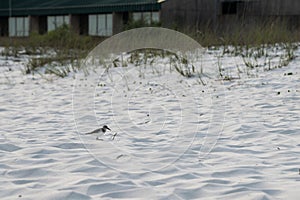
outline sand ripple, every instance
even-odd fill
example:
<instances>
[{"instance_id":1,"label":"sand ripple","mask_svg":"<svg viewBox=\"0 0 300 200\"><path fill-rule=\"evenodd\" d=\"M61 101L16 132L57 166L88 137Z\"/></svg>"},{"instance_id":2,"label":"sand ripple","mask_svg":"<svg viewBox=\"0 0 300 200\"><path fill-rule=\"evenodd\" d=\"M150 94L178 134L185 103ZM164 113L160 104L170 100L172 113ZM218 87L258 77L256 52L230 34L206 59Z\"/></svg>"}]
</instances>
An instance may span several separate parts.
<instances>
[{"instance_id":1,"label":"sand ripple","mask_svg":"<svg viewBox=\"0 0 300 200\"><path fill-rule=\"evenodd\" d=\"M148 80L132 81L127 83L132 89L131 96L126 96L124 89L124 82L114 82L112 87L107 85L97 89L83 80L77 85L82 91L73 91L73 78L58 79L51 83L41 79L36 79L29 76L22 76L15 71L10 75L11 84L1 84L0 106L0 199L81 199L244 199L251 200L298 199L300 180L299 172L300 164L300 126L299 58L294 65L267 73L264 77L226 82L222 85L217 81L205 87L195 86L191 88L183 77L170 78L171 83L164 81L164 75ZM104 124L111 125L112 131L96 140L96 135L82 135L82 133L92 130ZM294 76L283 76L286 70L293 71ZM72 101L79 107L72 107ZM119 133L112 139L114 132Z\"/></svg>"}]
</instances>

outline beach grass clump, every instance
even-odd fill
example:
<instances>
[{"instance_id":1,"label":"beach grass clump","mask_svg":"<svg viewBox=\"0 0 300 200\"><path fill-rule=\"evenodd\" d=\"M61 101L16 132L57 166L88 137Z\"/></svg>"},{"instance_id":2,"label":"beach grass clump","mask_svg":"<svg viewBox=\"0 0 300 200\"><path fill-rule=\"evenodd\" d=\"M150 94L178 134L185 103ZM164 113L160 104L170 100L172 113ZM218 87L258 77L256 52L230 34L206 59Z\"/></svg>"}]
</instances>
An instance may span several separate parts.
<instances>
[{"instance_id":1,"label":"beach grass clump","mask_svg":"<svg viewBox=\"0 0 300 200\"><path fill-rule=\"evenodd\" d=\"M246 45L244 46L224 46L220 47L219 52L217 65L219 70L219 77L224 80L231 80L236 78L240 78L244 73L249 77L258 77L260 72L268 71L288 66L293 60L297 58L296 52L299 47L299 43L281 43L279 44L266 44L255 46ZM234 60L239 64L236 64L235 77L231 76L229 72L229 68L223 67L221 60L224 59L230 59ZM232 66L230 69L232 70Z\"/></svg>"},{"instance_id":2,"label":"beach grass clump","mask_svg":"<svg viewBox=\"0 0 300 200\"><path fill-rule=\"evenodd\" d=\"M2 52L2 56L11 57L15 57L26 56L29 60L25 67L24 72L26 74L33 74L39 70L39 68L47 67L47 70L44 70L45 72L54 74L60 77L65 77L68 71L77 71L79 67L78 61L86 57L89 51L95 47L104 38L93 38L89 36L80 36L73 31L68 25L62 25L56 29L47 33L47 34L42 35L35 33L31 33L28 38L12 38L3 39L0 41L5 48ZM72 69L67 66L71 64L73 66Z\"/></svg>"},{"instance_id":3,"label":"beach grass clump","mask_svg":"<svg viewBox=\"0 0 300 200\"><path fill-rule=\"evenodd\" d=\"M81 50L88 51L94 48L99 42L103 41L104 38L94 38L90 36L81 36L75 33L68 25L65 24L52 31L50 31L45 34L39 34L34 32L30 33L29 37L11 38L0 38L0 44L6 48L13 48L17 50L21 49L26 51L26 55L42 54L50 48L51 49L56 51L67 52L70 50Z\"/></svg>"},{"instance_id":4,"label":"beach grass clump","mask_svg":"<svg viewBox=\"0 0 300 200\"><path fill-rule=\"evenodd\" d=\"M77 59L73 59L72 57L52 57L48 56L50 57L42 57L34 58L36 57L31 58L25 66L24 73L27 74L31 74L33 75L37 73L38 74L42 74L40 73L47 74L52 74L59 77L63 78L67 76L72 72L77 72L81 69L80 64L79 64Z\"/></svg>"},{"instance_id":5,"label":"beach grass clump","mask_svg":"<svg viewBox=\"0 0 300 200\"><path fill-rule=\"evenodd\" d=\"M183 77L188 78L196 78L198 83L205 85L202 67L194 65L191 61L187 59L187 55L184 55L179 52L176 53L165 50L149 48L143 49L138 49L131 52L124 53L120 55L105 59L101 64L105 70L108 77L112 76L111 72L110 72L112 68L121 67L126 67L131 66L136 68L138 73L137 74L138 77L143 78L151 74L156 76L160 76L166 74L176 73Z\"/></svg>"},{"instance_id":6,"label":"beach grass clump","mask_svg":"<svg viewBox=\"0 0 300 200\"><path fill-rule=\"evenodd\" d=\"M193 38L203 46L207 47L214 46L246 46L244 45L258 46L264 44L289 43L295 43L300 41L300 28L291 27L286 21L277 19L265 19L265 20L254 22L256 23L250 23L242 20L238 22L234 23L234 25L230 24L223 24L219 26L213 27L208 24L201 25L197 30L193 29L186 29L178 30L185 33Z\"/></svg>"},{"instance_id":7,"label":"beach grass clump","mask_svg":"<svg viewBox=\"0 0 300 200\"><path fill-rule=\"evenodd\" d=\"M189 61L184 55L180 55L170 51L157 49L145 48L146 49L142 49L131 52L129 57L128 62L135 65L136 66L144 65L145 66L149 66L152 68L152 72L155 73L162 73L166 71L167 68L169 72L175 71L184 77L188 78L193 77L197 74L195 66L189 62ZM165 60L165 66L163 70L155 70L155 66L154 68L155 63L157 63L161 61L161 60Z\"/></svg>"}]
</instances>

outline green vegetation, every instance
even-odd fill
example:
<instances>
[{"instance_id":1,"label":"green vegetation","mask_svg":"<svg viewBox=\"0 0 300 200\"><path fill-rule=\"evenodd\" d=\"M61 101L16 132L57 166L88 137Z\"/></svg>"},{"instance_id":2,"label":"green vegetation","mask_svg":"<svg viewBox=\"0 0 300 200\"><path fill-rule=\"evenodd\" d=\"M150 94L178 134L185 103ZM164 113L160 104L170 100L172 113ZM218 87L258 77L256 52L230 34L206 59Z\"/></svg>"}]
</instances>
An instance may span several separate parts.
<instances>
[{"instance_id":1,"label":"green vegetation","mask_svg":"<svg viewBox=\"0 0 300 200\"><path fill-rule=\"evenodd\" d=\"M32 33L28 38L1 38L0 42L1 46L6 47L2 53L3 56L10 57L19 57L23 55L30 55L30 59L25 68L24 73L28 74L37 72L39 68L46 67L45 73L49 73L54 74L60 77L66 76L69 72L73 71L77 71L79 67L78 61L86 57L87 53L95 47L99 43L104 39L102 38L94 38L87 36L80 36L73 32L67 25L63 25L57 29L46 34L40 35L36 33Z\"/></svg>"},{"instance_id":2,"label":"green vegetation","mask_svg":"<svg viewBox=\"0 0 300 200\"><path fill-rule=\"evenodd\" d=\"M117 67L126 67L132 65L136 67L139 73L139 78L145 78L147 69L151 69L151 73L160 76L166 73L166 72L171 73L175 72L186 78L196 78L198 83L204 85L206 84L203 78L204 78L202 68L203 67L197 68L187 59L185 55L179 55L173 52L165 50L149 48L143 49L138 49L120 56L116 58L110 62L104 62L103 64L107 74L110 76L110 69ZM164 63L160 62L164 59Z\"/></svg>"},{"instance_id":3,"label":"green vegetation","mask_svg":"<svg viewBox=\"0 0 300 200\"><path fill-rule=\"evenodd\" d=\"M212 46L226 46L230 45L237 46L242 46L246 45L257 46L264 44L289 43L300 42L300 26L298 29L290 27L285 21L277 20L274 21L270 20L271 21L259 22L251 25L247 24L248 25L242 24L244 23L229 26L225 28L224 27L215 29L215 30L208 25L204 25L200 30L180 30L190 36L200 43L203 47Z\"/></svg>"},{"instance_id":4,"label":"green vegetation","mask_svg":"<svg viewBox=\"0 0 300 200\"><path fill-rule=\"evenodd\" d=\"M95 47L95 40L99 42L104 38L94 38L87 36L80 36L72 31L68 25L63 25L58 28L43 35L36 33L31 33L30 37L20 38L1 38L0 41L1 46L12 47L16 49L21 48L26 51L27 54L40 54L40 51L49 48L62 51L68 51L72 49L81 50L89 50Z\"/></svg>"},{"instance_id":5,"label":"green vegetation","mask_svg":"<svg viewBox=\"0 0 300 200\"><path fill-rule=\"evenodd\" d=\"M161 23L159 22L154 22L148 23L147 20L143 19L137 20L130 19L126 25L125 24L124 30L128 30L136 28L147 27L160 27L161 25Z\"/></svg>"},{"instance_id":6,"label":"green vegetation","mask_svg":"<svg viewBox=\"0 0 300 200\"><path fill-rule=\"evenodd\" d=\"M283 44L273 44L254 46L221 46L207 49L214 53L212 57L217 59L216 67L218 71L218 79L224 81L230 81L235 79L239 79L243 76L248 78L253 77L258 77L260 73L288 66L288 64L296 58L295 52L298 47L297 44L281 43ZM136 67L139 73L139 77L144 78L148 74L145 74L146 68L151 69L153 75L154 74L161 75L168 71L170 73L175 72L186 78L194 78L199 84L206 85L208 76L203 73L203 69L201 65L196 66L192 63L183 55L179 55L165 50L153 49L146 48L148 49L139 49L122 55L107 62L102 63L108 75L110 76L110 68L125 67L132 65ZM235 65L230 63L231 66L223 67L223 59L239 60ZM209 62L212 64L215 62L211 61ZM165 62L161 63L162 59Z\"/></svg>"},{"instance_id":7,"label":"green vegetation","mask_svg":"<svg viewBox=\"0 0 300 200\"><path fill-rule=\"evenodd\" d=\"M249 45L241 46L221 46L217 48L219 48L218 63L219 77L224 80L230 80L234 79L239 78L241 74L245 74L249 77L254 77L258 76L259 72L272 70L285 67L296 58L295 52L298 47L298 43L281 43L279 44L267 44L255 46L247 46ZM224 58L229 58L227 57L241 58L243 66L236 65L236 71L239 77L233 77L228 70L223 69L221 59ZM218 50L215 47L214 50Z\"/></svg>"},{"instance_id":8,"label":"green vegetation","mask_svg":"<svg viewBox=\"0 0 300 200\"><path fill-rule=\"evenodd\" d=\"M225 57L237 57L242 58L244 67L238 66L235 67L239 74L245 73L249 76L252 76L251 71L260 69L267 71L286 66L295 58L294 52L297 47L296 42L300 42L300 30L288 28L286 23L279 21L254 25L250 27L241 25L233 28L222 31L213 30L208 26L200 31L189 30L181 31L186 33L195 39L203 46L221 52L217 55L218 61L217 65L219 72L219 77L223 80L231 80L238 77L234 77L227 71L223 69L221 60ZM80 60L86 57L87 53L103 40L104 38L86 36L80 36L73 32L66 24L44 35L33 33L27 38L0 38L0 45L5 47L1 55L9 57L19 57L25 54L29 56L30 59L24 70L25 74L41 73L39 70L43 67L43 73L49 73L61 77L65 77L71 72L77 72L80 68ZM174 70L183 76L188 77L199 77L201 83L204 84L202 78L202 69L197 69L185 59L169 52L150 49L133 51L128 54L130 59L124 61L119 58L112 61L111 65L106 66L107 70L111 67L127 66L131 64L138 66L146 63L152 66L153 72L159 72L153 66L158 58L169 58L170 70ZM125 29L129 29L148 26L160 26L159 23L148 24L145 20L134 21L130 19Z\"/></svg>"}]
</instances>

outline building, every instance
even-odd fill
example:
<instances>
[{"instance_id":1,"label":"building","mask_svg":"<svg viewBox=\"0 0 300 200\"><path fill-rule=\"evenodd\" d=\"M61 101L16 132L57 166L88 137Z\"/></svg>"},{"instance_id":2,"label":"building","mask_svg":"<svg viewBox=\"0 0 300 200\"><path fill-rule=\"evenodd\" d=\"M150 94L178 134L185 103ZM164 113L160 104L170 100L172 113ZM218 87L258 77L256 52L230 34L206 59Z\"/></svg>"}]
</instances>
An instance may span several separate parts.
<instances>
[{"instance_id":1,"label":"building","mask_svg":"<svg viewBox=\"0 0 300 200\"><path fill-rule=\"evenodd\" d=\"M230 29L234 25L239 24L248 25L268 22L274 20L280 20L284 21L292 28L300 28L300 0L183 0L168 0L162 4L161 11L161 17L162 23L165 27L176 28L198 29L209 27L224 30L224 28Z\"/></svg>"},{"instance_id":2,"label":"building","mask_svg":"<svg viewBox=\"0 0 300 200\"><path fill-rule=\"evenodd\" d=\"M0 36L5 36L18 37L27 36L32 32L42 34L55 29L63 24L68 24L77 33L82 35L105 36L110 36L122 31L124 26L130 19L137 20L142 19L149 22L160 20L160 10L162 1L154 0L69 0L15 0L1 0L0 5Z\"/></svg>"},{"instance_id":3,"label":"building","mask_svg":"<svg viewBox=\"0 0 300 200\"><path fill-rule=\"evenodd\" d=\"M15 37L27 36L33 32L42 34L55 29L63 24L68 24L77 33L81 35L104 36L110 36L124 30L124 26L131 20L136 21L142 19L148 23L160 21L163 27L178 29L187 29L200 30L208 27L217 30L229 30L236 25L248 25L269 22L273 20L280 20L286 22L289 27L294 28L300 28L300 0L58 0L0 0L0 36L10 36Z\"/></svg>"}]
</instances>

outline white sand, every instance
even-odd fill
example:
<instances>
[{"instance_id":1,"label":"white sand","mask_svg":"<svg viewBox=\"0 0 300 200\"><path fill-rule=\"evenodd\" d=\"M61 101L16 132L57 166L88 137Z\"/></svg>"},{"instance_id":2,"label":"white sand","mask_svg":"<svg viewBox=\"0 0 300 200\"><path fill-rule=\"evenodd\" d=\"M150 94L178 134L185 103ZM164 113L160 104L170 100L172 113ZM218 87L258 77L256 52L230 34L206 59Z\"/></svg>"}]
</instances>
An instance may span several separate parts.
<instances>
[{"instance_id":1,"label":"white sand","mask_svg":"<svg viewBox=\"0 0 300 200\"><path fill-rule=\"evenodd\" d=\"M146 76L139 78L140 71L133 66L111 69L111 77L105 76L99 79L98 75L91 75L86 80L78 72L76 81L71 77L48 82L38 76L21 75L20 70L26 62L26 57L20 62L1 57L0 93L0 199L10 199L155 199L244 199L248 200L299 199L300 175L299 176L300 159L300 52L298 48L297 58L284 68L256 73L257 77L236 79L232 81L219 81L215 73L211 79L206 79L209 85L203 86L196 83L195 78L185 78L174 72L170 73L151 74L153 68L149 67L142 73ZM106 123L113 130L96 141L97 135L82 135L81 133L93 130ZM224 57L222 61L224 67L230 68L234 62L240 62L240 58ZM213 59L206 63L215 67L217 61ZM114 132L118 135L112 139ZM294 75L283 75L290 72ZM13 71L7 71L10 66Z\"/></svg>"}]
</instances>

